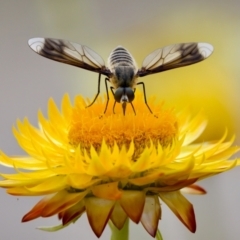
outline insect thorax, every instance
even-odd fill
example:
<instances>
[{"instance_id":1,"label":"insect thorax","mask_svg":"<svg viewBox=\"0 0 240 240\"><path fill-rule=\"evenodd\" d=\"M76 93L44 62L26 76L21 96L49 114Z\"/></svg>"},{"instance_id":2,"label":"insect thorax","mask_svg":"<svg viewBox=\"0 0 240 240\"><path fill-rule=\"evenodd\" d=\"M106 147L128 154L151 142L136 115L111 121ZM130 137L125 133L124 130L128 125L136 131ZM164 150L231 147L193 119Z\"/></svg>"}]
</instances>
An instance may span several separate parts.
<instances>
[{"instance_id":1,"label":"insect thorax","mask_svg":"<svg viewBox=\"0 0 240 240\"><path fill-rule=\"evenodd\" d=\"M135 61L131 54L124 48L120 46L119 46L113 50L110 55L108 59L108 62L109 68L113 75L112 76L110 80L115 88L122 87L133 87L135 84L136 77L137 71L138 69Z\"/></svg>"}]
</instances>

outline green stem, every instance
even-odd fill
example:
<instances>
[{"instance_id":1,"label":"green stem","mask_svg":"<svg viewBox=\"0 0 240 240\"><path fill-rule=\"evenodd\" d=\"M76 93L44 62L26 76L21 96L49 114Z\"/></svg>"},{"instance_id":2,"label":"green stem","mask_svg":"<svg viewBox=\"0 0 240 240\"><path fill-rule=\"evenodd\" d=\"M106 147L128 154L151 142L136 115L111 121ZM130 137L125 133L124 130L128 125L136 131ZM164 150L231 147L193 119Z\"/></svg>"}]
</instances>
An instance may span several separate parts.
<instances>
[{"instance_id":1,"label":"green stem","mask_svg":"<svg viewBox=\"0 0 240 240\"><path fill-rule=\"evenodd\" d=\"M157 232L156 237L157 240L163 240L161 233L158 228Z\"/></svg>"},{"instance_id":2,"label":"green stem","mask_svg":"<svg viewBox=\"0 0 240 240\"><path fill-rule=\"evenodd\" d=\"M112 233L111 238L111 240L128 240L129 238L129 219L127 218L123 227L121 230L118 230L111 221L109 221L109 225L111 229Z\"/></svg>"}]
</instances>

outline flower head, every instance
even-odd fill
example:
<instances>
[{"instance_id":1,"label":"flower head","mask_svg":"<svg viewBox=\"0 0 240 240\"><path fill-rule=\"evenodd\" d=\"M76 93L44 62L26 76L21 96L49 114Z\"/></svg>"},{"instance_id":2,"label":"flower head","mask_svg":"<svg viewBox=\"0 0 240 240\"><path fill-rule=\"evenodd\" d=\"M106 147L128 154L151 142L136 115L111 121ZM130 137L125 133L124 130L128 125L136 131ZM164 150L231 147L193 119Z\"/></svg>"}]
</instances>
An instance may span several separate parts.
<instances>
[{"instance_id":1,"label":"flower head","mask_svg":"<svg viewBox=\"0 0 240 240\"><path fill-rule=\"evenodd\" d=\"M121 229L128 218L137 223L141 222L148 233L155 237L161 213L160 200L165 203L191 232L195 232L196 226L194 211L192 204L183 196L181 192L204 194L205 190L198 186L195 182L233 168L238 164L238 160L228 160L240 147L232 147L233 139L226 141L227 133L219 140L214 142L193 143L203 131L207 123L206 118L202 112L192 118L187 109L178 114L171 110L164 110L163 104L156 104L153 98L148 101L155 115L150 113L142 100L142 96L137 94L135 103L136 115L128 108L125 117L120 106L116 106L116 114L112 114L111 105L106 114L102 115L105 104L105 100L99 100L90 108L86 108L86 101L80 96L76 97L72 107L68 95L63 96L61 113L51 98L49 102L48 119L39 111L38 115L39 123L39 128L35 128L25 119L17 122L17 129L13 127L13 132L19 144L27 153L28 157L8 157L2 151L0 157L0 164L17 169L15 174L0 174L5 179L0 182L0 186L6 188L9 194L20 196L35 196L44 195L45 197L32 208L23 218L23 222L29 221L39 217L49 217L56 214L61 221L61 225L51 228L43 228L43 230L53 231L63 228L76 221L85 212L95 234L100 237L109 220L116 228Z\"/></svg>"}]
</instances>

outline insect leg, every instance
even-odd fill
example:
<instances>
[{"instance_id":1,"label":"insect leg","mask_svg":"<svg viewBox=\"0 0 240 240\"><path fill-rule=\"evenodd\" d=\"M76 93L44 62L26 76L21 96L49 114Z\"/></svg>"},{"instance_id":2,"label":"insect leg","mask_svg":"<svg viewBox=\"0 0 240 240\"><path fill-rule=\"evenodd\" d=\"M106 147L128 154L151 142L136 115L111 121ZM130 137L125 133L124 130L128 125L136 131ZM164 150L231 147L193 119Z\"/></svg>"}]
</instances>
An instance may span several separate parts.
<instances>
[{"instance_id":1,"label":"insect leg","mask_svg":"<svg viewBox=\"0 0 240 240\"><path fill-rule=\"evenodd\" d=\"M107 96L107 101L106 106L104 111L104 115L106 113L109 100L109 96L108 89L107 81L109 81L109 79L107 78L105 78L105 84Z\"/></svg>"},{"instance_id":2,"label":"insect leg","mask_svg":"<svg viewBox=\"0 0 240 240\"><path fill-rule=\"evenodd\" d=\"M113 95L114 96L115 95L113 89L115 88L111 86L110 88Z\"/></svg>"},{"instance_id":3,"label":"insect leg","mask_svg":"<svg viewBox=\"0 0 240 240\"><path fill-rule=\"evenodd\" d=\"M98 90L96 95L94 99L90 105L86 106L86 108L92 106L93 104L96 100L100 92L100 87L101 77L101 73L99 73L98 82Z\"/></svg>"},{"instance_id":4,"label":"insect leg","mask_svg":"<svg viewBox=\"0 0 240 240\"><path fill-rule=\"evenodd\" d=\"M113 107L113 114L115 114L115 108L116 102L115 100Z\"/></svg>"},{"instance_id":5,"label":"insect leg","mask_svg":"<svg viewBox=\"0 0 240 240\"><path fill-rule=\"evenodd\" d=\"M113 92L114 87L111 86L110 88L113 95L114 97L114 90ZM115 111L114 111L116 103L116 99L113 106L113 112L115 115Z\"/></svg>"},{"instance_id":6,"label":"insect leg","mask_svg":"<svg viewBox=\"0 0 240 240\"><path fill-rule=\"evenodd\" d=\"M135 109L132 103L132 102L129 103L131 104L134 114L136 115ZM136 90L136 89L135 87L134 90L134 94Z\"/></svg>"},{"instance_id":7,"label":"insect leg","mask_svg":"<svg viewBox=\"0 0 240 240\"><path fill-rule=\"evenodd\" d=\"M133 102L130 102L135 115L136 115L135 109L132 103Z\"/></svg>"},{"instance_id":8,"label":"insect leg","mask_svg":"<svg viewBox=\"0 0 240 240\"><path fill-rule=\"evenodd\" d=\"M141 84L143 88L144 95L144 99L145 103L147 106L151 114L152 112L152 111L149 106L147 102L146 96L145 85L143 82L138 82L137 85L140 85Z\"/></svg>"}]
</instances>

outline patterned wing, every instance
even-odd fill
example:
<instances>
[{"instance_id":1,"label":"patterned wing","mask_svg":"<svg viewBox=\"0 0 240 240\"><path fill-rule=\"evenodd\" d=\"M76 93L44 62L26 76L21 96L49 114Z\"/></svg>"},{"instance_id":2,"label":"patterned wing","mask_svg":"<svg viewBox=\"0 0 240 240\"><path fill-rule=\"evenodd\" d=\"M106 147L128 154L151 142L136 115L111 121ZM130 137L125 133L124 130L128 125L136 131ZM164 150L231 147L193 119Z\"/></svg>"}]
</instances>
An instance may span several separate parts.
<instances>
[{"instance_id":1,"label":"patterned wing","mask_svg":"<svg viewBox=\"0 0 240 240\"><path fill-rule=\"evenodd\" d=\"M172 45L156 50L147 56L143 61L142 68L137 72L140 77L147 75L156 73L168 70L193 64L201 61L205 59L210 56L213 51L213 46L207 43L183 43L177 44Z\"/></svg>"},{"instance_id":2,"label":"patterned wing","mask_svg":"<svg viewBox=\"0 0 240 240\"><path fill-rule=\"evenodd\" d=\"M64 40L48 38L33 38L28 41L29 46L37 53L40 55L53 60L71 65L95 72L101 73L108 76L110 72L105 66L104 59L91 49L86 46Z\"/></svg>"}]
</instances>

